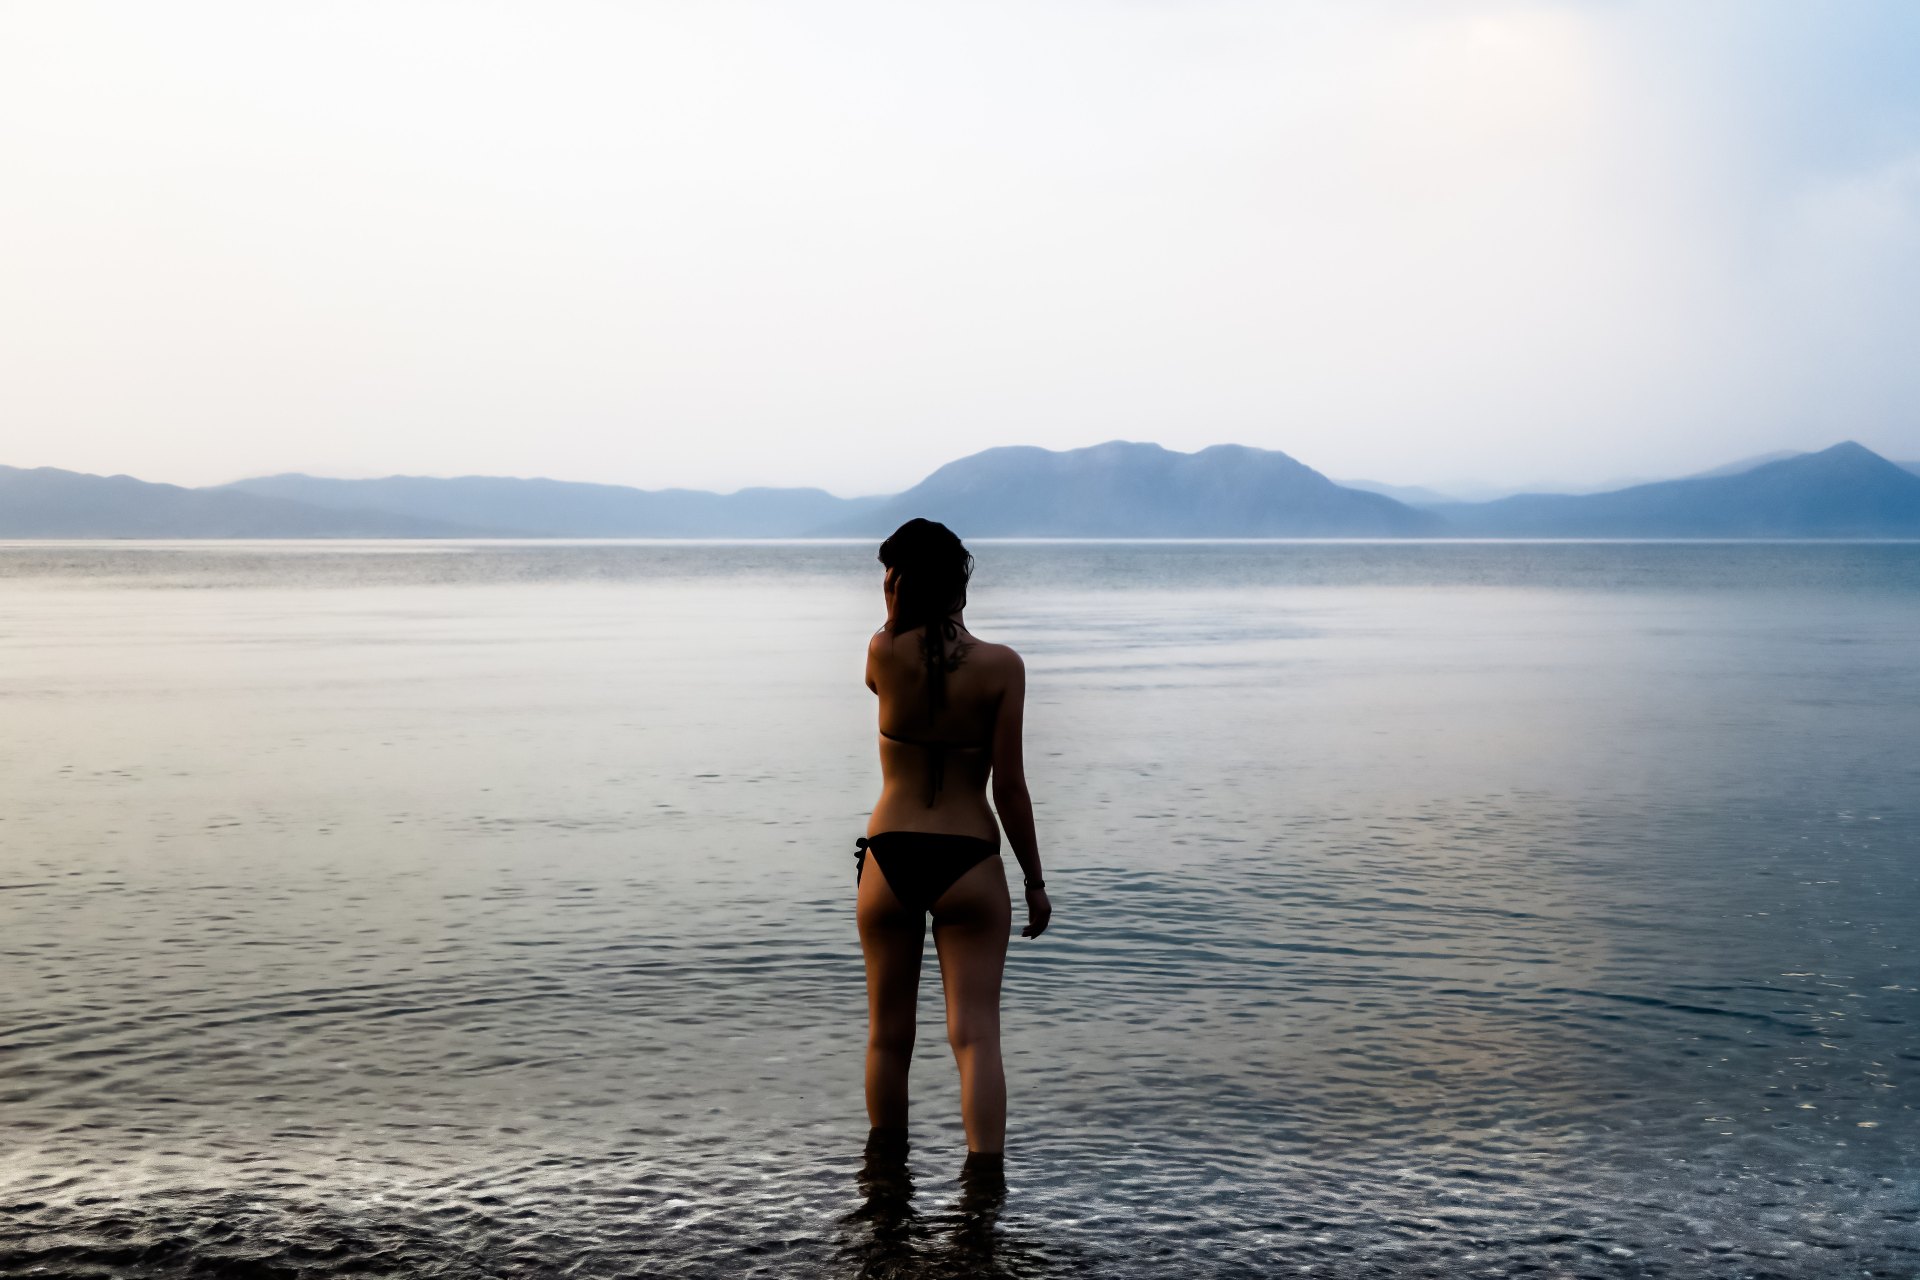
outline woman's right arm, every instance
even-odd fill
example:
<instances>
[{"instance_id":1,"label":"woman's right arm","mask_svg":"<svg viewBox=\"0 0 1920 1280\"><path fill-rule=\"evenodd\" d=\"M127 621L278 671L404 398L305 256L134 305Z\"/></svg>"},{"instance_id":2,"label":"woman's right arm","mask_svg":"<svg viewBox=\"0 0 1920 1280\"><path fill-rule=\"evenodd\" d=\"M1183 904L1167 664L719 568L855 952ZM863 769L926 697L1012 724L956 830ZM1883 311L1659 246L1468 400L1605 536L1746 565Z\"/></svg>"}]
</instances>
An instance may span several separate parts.
<instances>
[{"instance_id":1,"label":"woman's right arm","mask_svg":"<svg viewBox=\"0 0 1920 1280\"><path fill-rule=\"evenodd\" d=\"M1030 795L1025 778L1022 746L1025 684L1024 664L1017 654L1008 649L1009 669L1007 682L995 720L992 768L992 792L997 815L1025 878L1029 922L1020 936L1036 937L1048 927L1052 908L1044 887Z\"/></svg>"}]
</instances>

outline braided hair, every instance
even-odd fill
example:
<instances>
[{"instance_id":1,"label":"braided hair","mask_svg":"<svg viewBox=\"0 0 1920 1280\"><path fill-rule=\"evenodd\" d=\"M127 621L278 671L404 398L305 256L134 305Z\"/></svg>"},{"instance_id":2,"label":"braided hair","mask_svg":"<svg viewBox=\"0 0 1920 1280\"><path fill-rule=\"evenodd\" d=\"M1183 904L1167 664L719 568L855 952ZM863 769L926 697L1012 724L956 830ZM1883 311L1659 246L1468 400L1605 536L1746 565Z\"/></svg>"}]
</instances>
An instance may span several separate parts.
<instances>
[{"instance_id":1,"label":"braided hair","mask_svg":"<svg viewBox=\"0 0 1920 1280\"><path fill-rule=\"evenodd\" d=\"M965 605L967 584L975 562L958 537L946 525L920 517L907 521L880 545L878 559L887 569L897 571L894 618L890 634L895 635L923 626L922 648L928 677L929 708L936 711L946 704L946 673L959 668L959 652L949 658L946 642L958 639L958 631L950 615Z\"/></svg>"}]
</instances>

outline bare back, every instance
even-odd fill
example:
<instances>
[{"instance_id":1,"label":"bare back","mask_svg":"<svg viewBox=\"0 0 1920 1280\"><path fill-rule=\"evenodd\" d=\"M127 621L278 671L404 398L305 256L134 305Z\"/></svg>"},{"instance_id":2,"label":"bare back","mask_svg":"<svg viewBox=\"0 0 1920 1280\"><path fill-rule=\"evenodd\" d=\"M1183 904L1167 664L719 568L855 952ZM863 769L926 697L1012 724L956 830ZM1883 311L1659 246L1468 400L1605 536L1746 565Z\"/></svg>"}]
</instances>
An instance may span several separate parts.
<instances>
[{"instance_id":1,"label":"bare back","mask_svg":"<svg viewBox=\"0 0 1920 1280\"><path fill-rule=\"evenodd\" d=\"M879 750L884 785L869 825L869 835L887 831L937 832L998 840L999 829L986 797L994 766L1003 704L1020 671L1019 658L1006 646L982 642L962 629L946 644L949 657L944 696L937 710L931 705L921 627L894 635L878 631L868 646L866 683L878 695Z\"/></svg>"}]
</instances>

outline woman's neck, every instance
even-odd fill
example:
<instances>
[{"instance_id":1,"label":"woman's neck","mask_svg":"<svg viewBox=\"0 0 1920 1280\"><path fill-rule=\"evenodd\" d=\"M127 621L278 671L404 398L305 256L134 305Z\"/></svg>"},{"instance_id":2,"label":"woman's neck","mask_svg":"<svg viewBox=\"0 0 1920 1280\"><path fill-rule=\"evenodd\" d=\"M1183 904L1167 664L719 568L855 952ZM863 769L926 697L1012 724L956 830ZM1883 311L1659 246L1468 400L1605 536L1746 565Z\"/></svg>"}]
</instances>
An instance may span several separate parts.
<instances>
[{"instance_id":1,"label":"woman's neck","mask_svg":"<svg viewBox=\"0 0 1920 1280\"><path fill-rule=\"evenodd\" d=\"M946 615L944 621L952 623L962 631L966 629L962 610L957 609ZM890 632L895 629L897 622L897 613L890 607L887 622L887 628Z\"/></svg>"}]
</instances>

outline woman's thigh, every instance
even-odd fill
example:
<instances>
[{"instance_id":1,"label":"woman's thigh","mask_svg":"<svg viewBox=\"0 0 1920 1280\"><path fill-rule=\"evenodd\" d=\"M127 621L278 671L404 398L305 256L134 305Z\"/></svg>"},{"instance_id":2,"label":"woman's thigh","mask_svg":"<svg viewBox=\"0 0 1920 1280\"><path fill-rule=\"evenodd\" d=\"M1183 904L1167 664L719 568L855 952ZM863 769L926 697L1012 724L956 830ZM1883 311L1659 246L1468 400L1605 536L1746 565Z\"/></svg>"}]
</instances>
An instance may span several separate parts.
<instances>
[{"instance_id":1,"label":"woman's thigh","mask_svg":"<svg viewBox=\"0 0 1920 1280\"><path fill-rule=\"evenodd\" d=\"M875 858L868 858L860 879L855 915L866 968L870 1011L875 1020L911 1026L914 1016L924 943L925 915L903 907L887 884Z\"/></svg>"},{"instance_id":2,"label":"woman's thigh","mask_svg":"<svg viewBox=\"0 0 1920 1280\"><path fill-rule=\"evenodd\" d=\"M972 1023L974 1031L997 1030L1000 994L1011 923L1011 908L1002 860L994 856L973 867L942 895L933 910L935 945L938 953L950 1024L957 1018Z\"/></svg>"}]
</instances>

